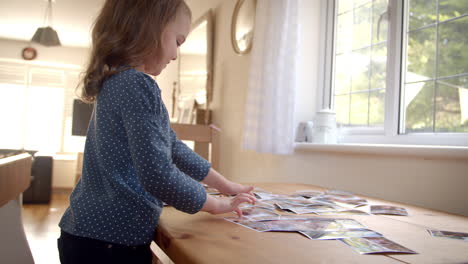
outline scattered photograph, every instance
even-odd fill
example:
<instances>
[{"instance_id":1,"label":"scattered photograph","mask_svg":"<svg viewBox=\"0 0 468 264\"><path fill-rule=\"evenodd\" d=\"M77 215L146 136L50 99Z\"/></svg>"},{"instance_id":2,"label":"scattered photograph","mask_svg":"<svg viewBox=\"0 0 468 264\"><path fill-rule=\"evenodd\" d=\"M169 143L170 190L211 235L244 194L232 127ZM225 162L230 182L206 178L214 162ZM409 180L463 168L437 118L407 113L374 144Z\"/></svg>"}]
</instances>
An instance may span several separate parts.
<instances>
[{"instance_id":1,"label":"scattered photograph","mask_svg":"<svg viewBox=\"0 0 468 264\"><path fill-rule=\"evenodd\" d=\"M340 196L354 196L354 193L346 191L333 189L334 190L328 190L324 193L331 195Z\"/></svg>"},{"instance_id":2,"label":"scattered photograph","mask_svg":"<svg viewBox=\"0 0 468 264\"><path fill-rule=\"evenodd\" d=\"M357 207L364 206L368 204L367 200L354 196L345 197L343 196L338 196L326 195L322 197L323 200L332 202L342 206L348 207Z\"/></svg>"},{"instance_id":3,"label":"scattered photograph","mask_svg":"<svg viewBox=\"0 0 468 264\"><path fill-rule=\"evenodd\" d=\"M322 218L318 219L307 219L289 220L269 221L264 223L268 225L268 231L304 231L325 230L330 230L330 228L335 228L333 219L326 219Z\"/></svg>"},{"instance_id":4,"label":"scattered photograph","mask_svg":"<svg viewBox=\"0 0 468 264\"><path fill-rule=\"evenodd\" d=\"M356 251L361 254L371 254L388 253L411 254L417 254L416 252L403 246L396 243L384 237L355 237L351 238L345 238L340 240L352 248Z\"/></svg>"},{"instance_id":5,"label":"scattered photograph","mask_svg":"<svg viewBox=\"0 0 468 264\"><path fill-rule=\"evenodd\" d=\"M228 221L242 226L255 231L259 232L263 232L270 231L268 226L263 223L267 223L266 222L260 221L252 221L248 219L244 218L232 217L223 218Z\"/></svg>"},{"instance_id":6,"label":"scattered photograph","mask_svg":"<svg viewBox=\"0 0 468 264\"><path fill-rule=\"evenodd\" d=\"M290 232L301 231L338 231L358 229L367 229L366 227L355 220L343 218L318 218L314 217L304 218L291 218L286 215L283 219L281 216L279 220L267 221L254 221L249 219L249 217L243 217L239 218L235 217L231 217L225 218L226 220L246 227L260 232L271 231L286 231Z\"/></svg>"},{"instance_id":7,"label":"scattered photograph","mask_svg":"<svg viewBox=\"0 0 468 264\"><path fill-rule=\"evenodd\" d=\"M458 232L447 231L435 230L428 230L428 231L432 236L437 237L449 238L454 239L461 240L467 242L468 242L468 233Z\"/></svg>"},{"instance_id":8,"label":"scattered photograph","mask_svg":"<svg viewBox=\"0 0 468 264\"><path fill-rule=\"evenodd\" d=\"M342 230L361 229L367 229L367 227L357 221L353 219L343 218L332 218L337 225L337 227L333 230Z\"/></svg>"},{"instance_id":9,"label":"scattered photograph","mask_svg":"<svg viewBox=\"0 0 468 264\"><path fill-rule=\"evenodd\" d=\"M372 205L371 204L370 209L371 214L376 214L393 215L408 216L408 214L405 208L387 205Z\"/></svg>"},{"instance_id":10,"label":"scattered photograph","mask_svg":"<svg viewBox=\"0 0 468 264\"><path fill-rule=\"evenodd\" d=\"M324 240L341 239L345 238L364 237L379 237L383 236L381 234L371 230L367 229L354 229L356 230L334 231L300 231L298 232L310 239L317 240Z\"/></svg>"},{"instance_id":11,"label":"scattered photograph","mask_svg":"<svg viewBox=\"0 0 468 264\"><path fill-rule=\"evenodd\" d=\"M320 212L316 212L316 214L321 215L369 215L369 213L359 210L354 209L352 210L342 210L338 211Z\"/></svg>"},{"instance_id":12,"label":"scattered photograph","mask_svg":"<svg viewBox=\"0 0 468 264\"><path fill-rule=\"evenodd\" d=\"M268 192L258 191L254 190L253 192L257 199L264 200L264 201L268 200L279 199L287 199L288 197L287 195L277 194L272 193Z\"/></svg>"},{"instance_id":13,"label":"scattered photograph","mask_svg":"<svg viewBox=\"0 0 468 264\"><path fill-rule=\"evenodd\" d=\"M273 211L276 211L276 207L274 203L269 203L268 201L264 201L258 200L257 201L254 205L250 204L242 204L246 206L261 208L266 209Z\"/></svg>"},{"instance_id":14,"label":"scattered photograph","mask_svg":"<svg viewBox=\"0 0 468 264\"><path fill-rule=\"evenodd\" d=\"M310 190L300 190L302 191L297 191L294 193L290 195L293 197L303 197L308 199L311 198L319 196L324 194L323 192Z\"/></svg>"},{"instance_id":15,"label":"scattered photograph","mask_svg":"<svg viewBox=\"0 0 468 264\"><path fill-rule=\"evenodd\" d=\"M296 214L317 214L320 212L336 212L337 210L335 207L327 205L320 204L316 204L318 205L314 205L305 207L285 207L283 206L282 210L287 210L292 212Z\"/></svg>"},{"instance_id":16,"label":"scattered photograph","mask_svg":"<svg viewBox=\"0 0 468 264\"><path fill-rule=\"evenodd\" d=\"M274 211L267 209L256 207L248 207L246 208L242 208L243 217L251 221L265 221L278 220L280 219L280 215Z\"/></svg>"},{"instance_id":17,"label":"scattered photograph","mask_svg":"<svg viewBox=\"0 0 468 264\"><path fill-rule=\"evenodd\" d=\"M292 197L288 196L290 197L286 197L278 198L274 199L276 205L277 204L284 204L288 206L286 207L293 206L307 206L315 204L317 204L308 199L301 197Z\"/></svg>"}]
</instances>

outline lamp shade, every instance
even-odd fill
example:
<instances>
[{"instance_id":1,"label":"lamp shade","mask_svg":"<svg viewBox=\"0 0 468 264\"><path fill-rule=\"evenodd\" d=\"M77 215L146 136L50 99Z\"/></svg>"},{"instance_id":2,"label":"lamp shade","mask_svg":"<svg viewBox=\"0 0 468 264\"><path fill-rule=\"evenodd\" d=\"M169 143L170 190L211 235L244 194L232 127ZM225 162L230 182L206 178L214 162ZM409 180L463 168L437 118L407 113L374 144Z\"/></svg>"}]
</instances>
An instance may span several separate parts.
<instances>
[{"instance_id":1,"label":"lamp shade","mask_svg":"<svg viewBox=\"0 0 468 264\"><path fill-rule=\"evenodd\" d=\"M57 33L52 27L48 26L46 27L39 27L36 31L31 41L34 42L41 44L45 46L61 46L61 42L60 41Z\"/></svg>"}]
</instances>

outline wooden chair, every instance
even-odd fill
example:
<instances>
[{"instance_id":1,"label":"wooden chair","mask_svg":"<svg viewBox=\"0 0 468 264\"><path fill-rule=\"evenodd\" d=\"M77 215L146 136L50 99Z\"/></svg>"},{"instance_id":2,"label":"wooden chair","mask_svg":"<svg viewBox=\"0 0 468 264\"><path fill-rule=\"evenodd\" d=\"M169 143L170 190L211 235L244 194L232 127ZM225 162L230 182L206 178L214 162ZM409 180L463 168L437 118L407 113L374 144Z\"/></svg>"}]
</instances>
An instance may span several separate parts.
<instances>
[{"instance_id":1,"label":"wooden chair","mask_svg":"<svg viewBox=\"0 0 468 264\"><path fill-rule=\"evenodd\" d=\"M207 160L211 162L213 169L218 170L219 168L219 155L220 129L213 125L205 125L185 124L171 123L171 126L177 135L179 139L183 140L194 141L194 151ZM80 151L77 155L77 162L75 176L75 185L81 177L82 169L83 157L83 153Z\"/></svg>"},{"instance_id":2,"label":"wooden chair","mask_svg":"<svg viewBox=\"0 0 468 264\"><path fill-rule=\"evenodd\" d=\"M75 185L77 184L79 179L80 179L82 173L83 159L83 152L78 152L77 155L76 171L75 174Z\"/></svg>"},{"instance_id":3,"label":"wooden chair","mask_svg":"<svg viewBox=\"0 0 468 264\"><path fill-rule=\"evenodd\" d=\"M185 124L172 123L171 126L180 140L186 140L195 142L194 151L207 160L211 162L213 169L218 170L219 168L219 152L220 134L221 130L214 125L207 125Z\"/></svg>"},{"instance_id":4,"label":"wooden chair","mask_svg":"<svg viewBox=\"0 0 468 264\"><path fill-rule=\"evenodd\" d=\"M191 100L180 100L177 105L177 114L178 112L177 122L183 124L193 124L195 120L194 111L195 113L195 106L196 104L194 99L189 99Z\"/></svg>"}]
</instances>

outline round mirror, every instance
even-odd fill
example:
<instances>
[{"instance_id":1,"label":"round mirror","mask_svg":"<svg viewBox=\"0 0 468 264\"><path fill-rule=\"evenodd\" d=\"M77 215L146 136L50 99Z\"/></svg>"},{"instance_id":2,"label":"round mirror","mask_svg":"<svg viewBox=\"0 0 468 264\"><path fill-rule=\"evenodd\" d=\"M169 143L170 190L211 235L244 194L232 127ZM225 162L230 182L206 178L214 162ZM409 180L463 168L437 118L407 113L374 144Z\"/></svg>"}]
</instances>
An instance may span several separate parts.
<instances>
[{"instance_id":1,"label":"round mirror","mask_svg":"<svg viewBox=\"0 0 468 264\"><path fill-rule=\"evenodd\" d=\"M233 13L231 29L231 38L234 50L239 54L245 54L249 52L252 46L253 35L254 31L255 16L256 4L256 0L238 0Z\"/></svg>"}]
</instances>

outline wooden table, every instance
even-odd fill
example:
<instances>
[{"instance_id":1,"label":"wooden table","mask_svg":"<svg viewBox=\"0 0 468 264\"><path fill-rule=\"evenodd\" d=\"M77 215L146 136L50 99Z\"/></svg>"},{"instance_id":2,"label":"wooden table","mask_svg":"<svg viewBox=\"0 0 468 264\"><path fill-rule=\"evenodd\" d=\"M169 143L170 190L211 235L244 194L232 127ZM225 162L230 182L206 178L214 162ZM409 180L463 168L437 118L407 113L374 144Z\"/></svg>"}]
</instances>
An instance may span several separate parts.
<instances>
[{"instance_id":1,"label":"wooden table","mask_svg":"<svg viewBox=\"0 0 468 264\"><path fill-rule=\"evenodd\" d=\"M419 253L410 255L396 254L361 255L339 240L310 240L298 233L276 232L266 232L260 233L226 221L222 217L230 214L214 216L207 213L198 213L194 215L189 215L178 211L171 207L167 207L163 211L155 240L159 247L176 263L219 263L223 264L234 263L353 263L468 263L468 242L453 239L432 237L426 229L434 229L463 232L468 232L468 217L454 215L413 206L385 201L362 196L367 199L371 205L376 204L382 204L400 206L406 208L410 216L365 215L359 216L327 216L353 218L371 229L381 233L387 238ZM272 184L253 184L268 191L287 194L300 190L325 190L317 186L300 184ZM368 206L359 209L369 210Z\"/></svg>"}]
</instances>

